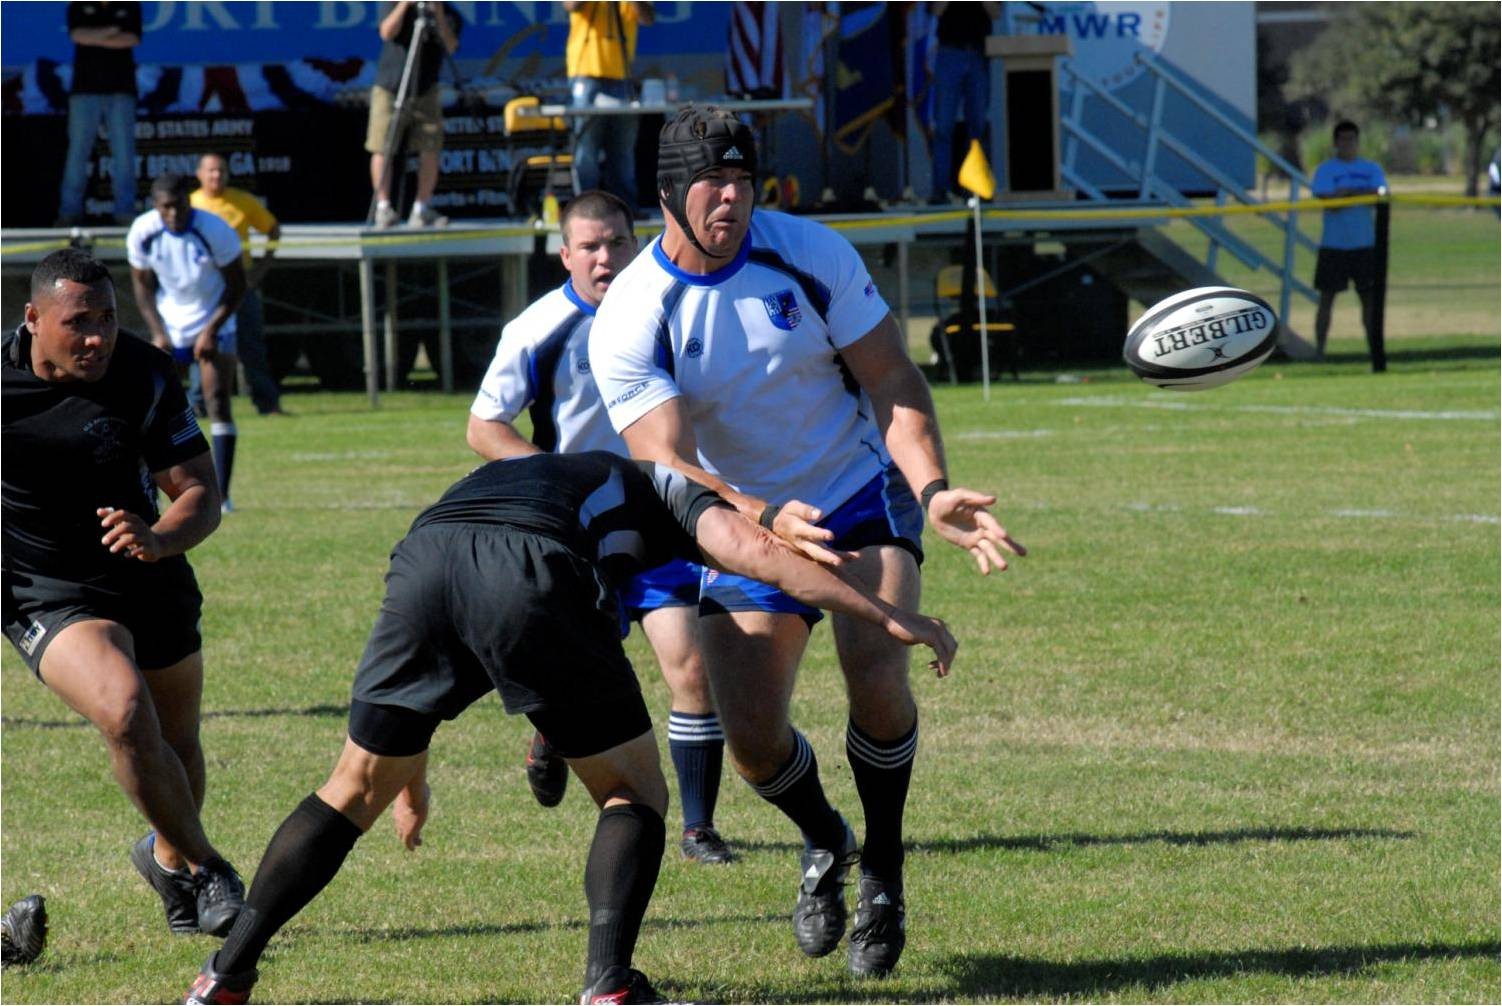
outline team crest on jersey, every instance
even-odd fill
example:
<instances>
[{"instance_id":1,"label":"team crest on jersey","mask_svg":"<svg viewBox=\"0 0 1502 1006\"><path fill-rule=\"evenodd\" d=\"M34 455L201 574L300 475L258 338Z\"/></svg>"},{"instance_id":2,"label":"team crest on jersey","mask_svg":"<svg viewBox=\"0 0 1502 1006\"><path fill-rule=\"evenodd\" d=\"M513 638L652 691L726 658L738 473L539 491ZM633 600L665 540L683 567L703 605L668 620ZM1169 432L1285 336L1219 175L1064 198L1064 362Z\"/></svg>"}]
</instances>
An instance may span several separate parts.
<instances>
[{"instance_id":1,"label":"team crest on jersey","mask_svg":"<svg viewBox=\"0 0 1502 1006\"><path fill-rule=\"evenodd\" d=\"M701 356L703 351L703 343L699 338L695 337L689 339L685 346L684 352L687 357L692 358L697 358Z\"/></svg>"},{"instance_id":2,"label":"team crest on jersey","mask_svg":"<svg viewBox=\"0 0 1502 1006\"><path fill-rule=\"evenodd\" d=\"M802 319L801 310L795 295L791 289L785 289L764 297L763 301L770 319L776 328L786 331L791 331L799 325Z\"/></svg>"},{"instance_id":3,"label":"team crest on jersey","mask_svg":"<svg viewBox=\"0 0 1502 1006\"><path fill-rule=\"evenodd\" d=\"M93 459L96 464L105 464L121 456L124 451L124 436L127 425L121 418L110 416L104 416L91 421L84 426L84 432L90 437Z\"/></svg>"},{"instance_id":4,"label":"team crest on jersey","mask_svg":"<svg viewBox=\"0 0 1502 1006\"><path fill-rule=\"evenodd\" d=\"M579 374L587 374L591 372L590 360L586 357L580 357L577 362L576 367Z\"/></svg>"}]
</instances>

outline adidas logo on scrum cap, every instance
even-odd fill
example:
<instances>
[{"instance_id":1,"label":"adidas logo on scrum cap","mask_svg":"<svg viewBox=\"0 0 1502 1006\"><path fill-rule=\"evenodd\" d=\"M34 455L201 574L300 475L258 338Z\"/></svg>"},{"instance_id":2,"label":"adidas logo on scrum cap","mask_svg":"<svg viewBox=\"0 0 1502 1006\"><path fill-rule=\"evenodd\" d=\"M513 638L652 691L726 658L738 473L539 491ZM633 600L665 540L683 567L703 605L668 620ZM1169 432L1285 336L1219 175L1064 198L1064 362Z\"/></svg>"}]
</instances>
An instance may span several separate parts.
<instances>
[{"instance_id":1,"label":"adidas logo on scrum cap","mask_svg":"<svg viewBox=\"0 0 1502 1006\"><path fill-rule=\"evenodd\" d=\"M732 146L721 155L721 161L738 160L744 160L744 157L736 146Z\"/></svg>"}]
</instances>

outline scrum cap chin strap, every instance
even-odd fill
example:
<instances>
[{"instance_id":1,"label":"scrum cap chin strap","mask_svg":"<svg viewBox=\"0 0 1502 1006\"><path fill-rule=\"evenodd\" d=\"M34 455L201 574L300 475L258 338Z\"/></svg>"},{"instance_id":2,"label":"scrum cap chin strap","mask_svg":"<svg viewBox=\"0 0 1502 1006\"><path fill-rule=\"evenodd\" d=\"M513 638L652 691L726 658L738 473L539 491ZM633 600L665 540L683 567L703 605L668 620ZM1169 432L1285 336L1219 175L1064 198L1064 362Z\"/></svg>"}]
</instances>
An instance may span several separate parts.
<instances>
[{"instance_id":1,"label":"scrum cap chin strap","mask_svg":"<svg viewBox=\"0 0 1502 1006\"><path fill-rule=\"evenodd\" d=\"M680 109L672 120L664 125L659 138L657 185L660 198L667 210L678 223L689 241L701 253L711 258L728 258L734 255L717 255L704 248L697 239L686 215L686 193L697 177L715 168L724 166L747 169L755 179L757 167L757 155L754 137L750 128L725 110L712 105L700 107L690 104Z\"/></svg>"}]
</instances>

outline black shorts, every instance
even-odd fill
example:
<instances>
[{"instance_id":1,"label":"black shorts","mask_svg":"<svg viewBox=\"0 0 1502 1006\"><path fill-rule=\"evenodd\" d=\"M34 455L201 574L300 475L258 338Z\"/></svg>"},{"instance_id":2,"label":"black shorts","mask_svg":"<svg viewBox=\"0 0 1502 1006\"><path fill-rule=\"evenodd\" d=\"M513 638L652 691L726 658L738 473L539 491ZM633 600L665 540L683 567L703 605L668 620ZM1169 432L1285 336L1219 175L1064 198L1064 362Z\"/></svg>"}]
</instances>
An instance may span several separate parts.
<instances>
[{"instance_id":1,"label":"black shorts","mask_svg":"<svg viewBox=\"0 0 1502 1006\"><path fill-rule=\"evenodd\" d=\"M1348 285L1353 283L1358 292L1367 292L1375 286L1377 270L1376 249L1372 247L1353 249L1322 248L1318 250L1314 282L1316 289L1322 292L1333 293L1344 291Z\"/></svg>"},{"instance_id":2,"label":"black shorts","mask_svg":"<svg viewBox=\"0 0 1502 1006\"><path fill-rule=\"evenodd\" d=\"M190 565L183 556L174 556L151 564L139 563L97 577L76 581L11 570L3 572L3 617L5 633L37 677L44 652L60 630L73 622L98 618L122 624L133 636L136 666L144 671L168 668L201 649L200 620L202 597Z\"/></svg>"},{"instance_id":3,"label":"black shorts","mask_svg":"<svg viewBox=\"0 0 1502 1006\"><path fill-rule=\"evenodd\" d=\"M412 532L393 549L383 602L356 674L352 697L359 703L408 709L448 721L494 688L508 713L521 713L548 724L545 735L565 757L594 755L643 734L652 727L636 676L622 648L616 599L592 565L553 539L498 526L456 523L427 525ZM382 751L355 738L367 750Z\"/></svg>"}]
</instances>

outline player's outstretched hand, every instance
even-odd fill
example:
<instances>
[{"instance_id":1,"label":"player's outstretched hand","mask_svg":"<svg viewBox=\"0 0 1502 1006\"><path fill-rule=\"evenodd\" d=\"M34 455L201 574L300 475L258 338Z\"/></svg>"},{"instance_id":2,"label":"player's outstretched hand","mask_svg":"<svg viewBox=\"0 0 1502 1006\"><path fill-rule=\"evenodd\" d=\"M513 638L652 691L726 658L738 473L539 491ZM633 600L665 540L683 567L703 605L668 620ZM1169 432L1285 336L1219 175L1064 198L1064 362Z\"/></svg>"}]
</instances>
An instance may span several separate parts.
<instances>
[{"instance_id":1,"label":"player's outstretched hand","mask_svg":"<svg viewBox=\"0 0 1502 1006\"><path fill-rule=\"evenodd\" d=\"M428 816L431 798L431 790L424 777L419 787L407 786L400 791L393 805L392 813L397 835L407 850L413 851L423 844L421 832Z\"/></svg>"},{"instance_id":2,"label":"player's outstretched hand","mask_svg":"<svg viewBox=\"0 0 1502 1006\"><path fill-rule=\"evenodd\" d=\"M943 620L893 607L885 627L891 637L906 645L926 644L934 653L935 658L927 664L940 678L949 675L958 645Z\"/></svg>"},{"instance_id":3,"label":"player's outstretched hand","mask_svg":"<svg viewBox=\"0 0 1502 1006\"><path fill-rule=\"evenodd\" d=\"M929 505L928 515L935 531L947 541L970 552L975 559L982 575L988 575L993 567L999 571L1005 570L1008 565L1000 550L1019 556L1027 555L1026 548L1006 532L986 508L996 503L996 497L960 487L936 493Z\"/></svg>"},{"instance_id":4,"label":"player's outstretched hand","mask_svg":"<svg viewBox=\"0 0 1502 1006\"><path fill-rule=\"evenodd\" d=\"M143 562L154 562L166 555L162 540L142 518L131 512L113 508L97 508L95 514L101 518L101 526L107 530L100 542L112 553L123 554Z\"/></svg>"},{"instance_id":5,"label":"player's outstretched hand","mask_svg":"<svg viewBox=\"0 0 1502 1006\"><path fill-rule=\"evenodd\" d=\"M805 557L825 565L840 566L847 560L856 558L855 553L838 551L830 548L827 543L836 536L830 529L818 527L816 523L824 514L817 508L796 499L782 505L773 522L773 532Z\"/></svg>"}]
</instances>

